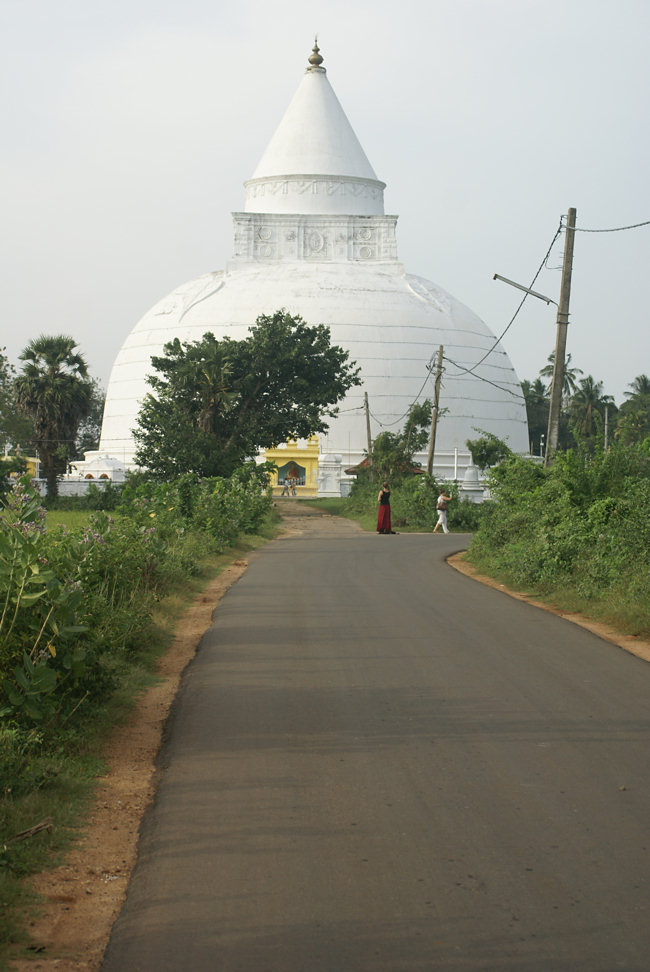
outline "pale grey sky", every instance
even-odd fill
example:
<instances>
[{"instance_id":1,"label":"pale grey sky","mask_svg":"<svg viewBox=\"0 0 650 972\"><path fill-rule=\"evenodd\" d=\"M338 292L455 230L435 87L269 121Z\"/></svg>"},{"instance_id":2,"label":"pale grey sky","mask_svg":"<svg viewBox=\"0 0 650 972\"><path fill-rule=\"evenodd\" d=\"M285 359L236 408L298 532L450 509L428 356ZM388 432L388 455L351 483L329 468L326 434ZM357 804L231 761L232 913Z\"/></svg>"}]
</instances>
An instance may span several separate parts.
<instances>
[{"instance_id":1,"label":"pale grey sky","mask_svg":"<svg viewBox=\"0 0 650 972\"><path fill-rule=\"evenodd\" d=\"M2 104L0 108L0 185L3 194L0 275L5 306L0 339L13 361L31 337L66 332L76 337L94 376L106 384L115 355L140 316L178 284L225 265L232 248L231 212L243 209L243 189L300 81L316 31L332 85L378 177L387 183L385 211L398 214L398 252L408 271L427 277L468 305L500 336L520 300L519 292L492 279L495 272L528 285L540 264L563 214L576 206L579 228L608 229L650 220L650 169L648 124L650 5L646 0L406 0L327 0L242 0L232 5L220 0L4 0L0 13ZM650 370L647 271L650 260L650 226L622 232L576 234L568 350L574 363L603 384L620 405L630 380ZM555 344L555 309L530 298L503 340L520 378L535 378ZM558 242L534 289L558 299L563 240Z\"/></svg>"}]
</instances>

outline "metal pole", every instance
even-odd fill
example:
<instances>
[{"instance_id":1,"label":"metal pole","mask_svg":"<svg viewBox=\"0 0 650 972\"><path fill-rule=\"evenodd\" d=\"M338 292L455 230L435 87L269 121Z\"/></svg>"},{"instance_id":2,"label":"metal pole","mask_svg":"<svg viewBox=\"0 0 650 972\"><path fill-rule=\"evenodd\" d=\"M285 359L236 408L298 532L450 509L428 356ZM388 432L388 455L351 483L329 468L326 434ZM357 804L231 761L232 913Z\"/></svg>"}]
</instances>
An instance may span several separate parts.
<instances>
[{"instance_id":1,"label":"metal pole","mask_svg":"<svg viewBox=\"0 0 650 972\"><path fill-rule=\"evenodd\" d=\"M436 430L439 407L440 386L442 371L443 348L442 344L439 348L438 354L435 383L434 401L430 433L427 464L427 473L432 476L433 463L435 448Z\"/></svg>"},{"instance_id":2,"label":"metal pole","mask_svg":"<svg viewBox=\"0 0 650 972\"><path fill-rule=\"evenodd\" d=\"M572 270L576 215L576 208L569 208L567 218L561 289L557 317L556 347L555 352L545 458L544 465L548 466L552 456L557 451L565 369L565 358Z\"/></svg>"}]
</instances>

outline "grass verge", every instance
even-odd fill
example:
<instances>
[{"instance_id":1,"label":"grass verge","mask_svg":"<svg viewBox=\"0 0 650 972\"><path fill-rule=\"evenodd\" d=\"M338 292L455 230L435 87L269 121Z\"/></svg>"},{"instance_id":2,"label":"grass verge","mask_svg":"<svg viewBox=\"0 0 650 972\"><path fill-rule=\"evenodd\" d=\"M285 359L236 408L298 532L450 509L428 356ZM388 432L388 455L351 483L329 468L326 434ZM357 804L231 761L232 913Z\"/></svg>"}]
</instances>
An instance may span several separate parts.
<instances>
[{"instance_id":1,"label":"grass verge","mask_svg":"<svg viewBox=\"0 0 650 972\"><path fill-rule=\"evenodd\" d=\"M534 599L556 611L583 615L585 619L604 624L625 636L650 640L650 607L646 599L641 598L630 601L627 590L623 587L619 592L610 589L602 596L587 596L565 579L562 585L542 584L523 584L509 571L500 569L484 557L473 556L471 547L464 553L464 559L483 575L505 586L511 591Z\"/></svg>"}]
</instances>

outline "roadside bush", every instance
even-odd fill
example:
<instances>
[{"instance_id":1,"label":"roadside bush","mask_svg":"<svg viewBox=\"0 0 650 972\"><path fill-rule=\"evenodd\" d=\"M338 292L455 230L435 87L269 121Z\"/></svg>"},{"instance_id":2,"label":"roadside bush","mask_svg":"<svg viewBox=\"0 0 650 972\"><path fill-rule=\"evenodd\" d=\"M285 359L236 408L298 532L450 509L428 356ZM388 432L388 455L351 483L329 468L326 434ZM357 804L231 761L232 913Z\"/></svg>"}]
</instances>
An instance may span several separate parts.
<instances>
[{"instance_id":1,"label":"roadside bush","mask_svg":"<svg viewBox=\"0 0 650 972\"><path fill-rule=\"evenodd\" d=\"M43 506L48 510L70 511L75 510L85 511L114 510L120 503L123 488L122 484L114 484L108 480L105 485L100 487L94 483L89 483L86 493L76 496L66 496L58 495L54 497L44 496L41 501Z\"/></svg>"},{"instance_id":2,"label":"roadside bush","mask_svg":"<svg viewBox=\"0 0 650 972\"><path fill-rule=\"evenodd\" d=\"M125 657L138 651L146 640L154 605L178 578L198 573L198 563L205 555L221 552L241 534L255 532L269 513L271 501L265 469L245 468L229 479L198 480L190 475L172 483L155 483L142 477L127 486L115 515L96 511L81 530L45 529L45 513L38 493L23 479L8 497L5 513L0 520L0 680L3 690L0 705L0 721L10 719L12 726L66 723L82 704L110 694L121 676Z\"/></svg>"},{"instance_id":3,"label":"roadside bush","mask_svg":"<svg viewBox=\"0 0 650 972\"><path fill-rule=\"evenodd\" d=\"M486 509L467 556L484 571L567 602L573 597L591 605L601 618L619 622L634 633L650 633L650 458L647 444L631 447L615 443L608 452L576 450L560 454L548 470L514 456L491 471L490 487L494 502Z\"/></svg>"}]
</instances>

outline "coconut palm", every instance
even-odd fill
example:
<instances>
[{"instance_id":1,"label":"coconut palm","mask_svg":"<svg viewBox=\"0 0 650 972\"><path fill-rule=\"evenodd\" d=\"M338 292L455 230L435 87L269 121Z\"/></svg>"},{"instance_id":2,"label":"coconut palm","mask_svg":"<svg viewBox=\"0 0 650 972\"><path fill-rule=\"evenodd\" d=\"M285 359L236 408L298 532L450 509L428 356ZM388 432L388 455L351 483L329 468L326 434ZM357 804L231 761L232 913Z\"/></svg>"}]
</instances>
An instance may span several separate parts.
<instances>
[{"instance_id":1,"label":"coconut palm","mask_svg":"<svg viewBox=\"0 0 650 972\"><path fill-rule=\"evenodd\" d=\"M621 408L616 427L615 435L624 445L632 445L650 437L650 407L625 408L632 403L626 402Z\"/></svg>"},{"instance_id":2,"label":"coconut palm","mask_svg":"<svg viewBox=\"0 0 650 972\"><path fill-rule=\"evenodd\" d=\"M647 375L643 374L636 377L628 386L632 390L625 393L627 401L622 404L619 415L615 434L623 442L628 445L641 441L650 435L650 379Z\"/></svg>"},{"instance_id":3,"label":"coconut palm","mask_svg":"<svg viewBox=\"0 0 650 972\"><path fill-rule=\"evenodd\" d=\"M525 400L531 447L531 452L535 453L538 447L542 450L542 440L547 431L549 407L547 388L539 376L535 381L531 382L525 379L521 383L522 390Z\"/></svg>"},{"instance_id":4,"label":"coconut palm","mask_svg":"<svg viewBox=\"0 0 650 972\"><path fill-rule=\"evenodd\" d=\"M594 439L598 430L600 419L604 418L605 406L612 406L614 401L612 396L603 394L603 383L594 380L593 376L589 375L580 380L578 387L572 396L570 403L572 426L579 436L586 439Z\"/></svg>"},{"instance_id":5,"label":"coconut palm","mask_svg":"<svg viewBox=\"0 0 650 972\"><path fill-rule=\"evenodd\" d=\"M576 367L571 368L571 354L566 354L562 395L563 407L577 390L578 386L577 376L583 374L582 370ZM548 364L543 367L538 374L543 377L552 380L554 368L555 353L554 351L547 357Z\"/></svg>"},{"instance_id":6,"label":"coconut palm","mask_svg":"<svg viewBox=\"0 0 650 972\"><path fill-rule=\"evenodd\" d=\"M42 476L46 479L48 496L57 496L57 477L66 470L67 461L72 452L79 423L87 416L92 402L93 388L83 356L75 351L76 341L68 335L42 336L30 342L19 357L25 363L15 382L17 405L22 414L30 417L34 424L34 444L39 453Z\"/></svg>"},{"instance_id":7,"label":"coconut palm","mask_svg":"<svg viewBox=\"0 0 650 972\"><path fill-rule=\"evenodd\" d=\"M623 394L631 400L636 399L650 400L650 379L647 375L643 374L636 377L628 386L632 391L626 392Z\"/></svg>"}]
</instances>

